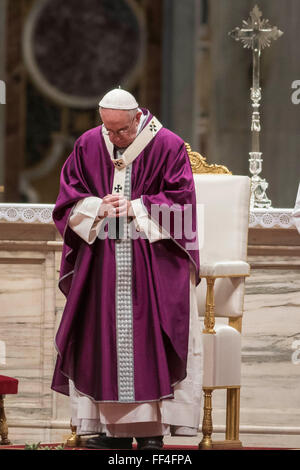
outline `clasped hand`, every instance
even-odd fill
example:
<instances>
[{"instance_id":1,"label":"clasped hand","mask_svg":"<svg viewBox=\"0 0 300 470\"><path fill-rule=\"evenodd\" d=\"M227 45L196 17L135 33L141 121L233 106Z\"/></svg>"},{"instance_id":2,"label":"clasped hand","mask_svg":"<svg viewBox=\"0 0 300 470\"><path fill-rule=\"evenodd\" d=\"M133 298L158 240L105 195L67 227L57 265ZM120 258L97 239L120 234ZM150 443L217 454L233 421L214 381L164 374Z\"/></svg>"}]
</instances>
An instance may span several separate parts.
<instances>
[{"instance_id":1,"label":"clasped hand","mask_svg":"<svg viewBox=\"0 0 300 470\"><path fill-rule=\"evenodd\" d=\"M103 199L99 209L98 215L100 218L109 217L117 217L128 216L135 217L134 211L133 211L131 203L125 196L114 194L107 194Z\"/></svg>"}]
</instances>

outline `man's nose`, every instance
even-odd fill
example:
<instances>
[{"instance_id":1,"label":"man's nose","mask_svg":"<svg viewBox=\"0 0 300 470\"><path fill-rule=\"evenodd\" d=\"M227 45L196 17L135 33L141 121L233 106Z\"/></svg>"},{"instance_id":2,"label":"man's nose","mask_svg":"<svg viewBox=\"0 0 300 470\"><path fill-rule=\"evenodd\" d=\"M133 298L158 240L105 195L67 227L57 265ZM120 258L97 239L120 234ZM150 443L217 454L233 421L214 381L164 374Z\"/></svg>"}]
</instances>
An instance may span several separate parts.
<instances>
[{"instance_id":1,"label":"man's nose","mask_svg":"<svg viewBox=\"0 0 300 470\"><path fill-rule=\"evenodd\" d=\"M109 137L111 142L113 143L117 142L120 138L119 136L114 134L110 134Z\"/></svg>"}]
</instances>

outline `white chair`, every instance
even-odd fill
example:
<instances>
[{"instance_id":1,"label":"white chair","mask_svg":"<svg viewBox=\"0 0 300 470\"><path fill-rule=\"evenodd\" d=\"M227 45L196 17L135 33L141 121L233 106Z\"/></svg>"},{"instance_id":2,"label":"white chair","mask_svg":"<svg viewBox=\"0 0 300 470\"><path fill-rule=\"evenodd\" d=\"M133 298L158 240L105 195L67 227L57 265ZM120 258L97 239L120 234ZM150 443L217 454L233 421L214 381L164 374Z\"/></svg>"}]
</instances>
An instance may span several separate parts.
<instances>
[{"instance_id":1,"label":"white chair","mask_svg":"<svg viewBox=\"0 0 300 470\"><path fill-rule=\"evenodd\" d=\"M250 178L246 176L234 176L224 167L217 165L208 165L203 157L188 148L196 189L199 241L200 247L200 275L203 279L197 288L197 297L199 316L204 318L203 341L203 376L204 410L202 429L203 436L199 448L208 449L219 447L238 447L242 445L239 439L239 421L241 374L241 333L244 297L245 279L250 273L250 267L247 261L247 254L250 196ZM213 442L211 437L213 432L212 417L212 392L216 389L227 389L226 418L226 434L225 441ZM228 317L228 324L215 325L215 317Z\"/></svg>"}]
</instances>

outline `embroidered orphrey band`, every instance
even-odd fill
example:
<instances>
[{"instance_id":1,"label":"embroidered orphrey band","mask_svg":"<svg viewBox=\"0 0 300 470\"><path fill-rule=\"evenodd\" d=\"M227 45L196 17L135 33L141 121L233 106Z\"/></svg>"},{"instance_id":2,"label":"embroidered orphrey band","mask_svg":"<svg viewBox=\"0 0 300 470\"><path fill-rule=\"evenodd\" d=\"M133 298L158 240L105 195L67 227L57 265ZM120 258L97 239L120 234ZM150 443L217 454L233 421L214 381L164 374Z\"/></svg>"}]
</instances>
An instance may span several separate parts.
<instances>
[{"instance_id":1,"label":"embroidered orphrey band","mask_svg":"<svg viewBox=\"0 0 300 470\"><path fill-rule=\"evenodd\" d=\"M134 383L133 326L132 297L132 242L129 233L130 225L125 223L123 229L119 230L121 235L125 229L127 235L123 238L117 239L115 244L116 252L116 325L117 347L118 375L118 402L135 402ZM130 201L131 193L131 170L132 166L131 164L126 167L126 172L124 190L124 194Z\"/></svg>"}]
</instances>

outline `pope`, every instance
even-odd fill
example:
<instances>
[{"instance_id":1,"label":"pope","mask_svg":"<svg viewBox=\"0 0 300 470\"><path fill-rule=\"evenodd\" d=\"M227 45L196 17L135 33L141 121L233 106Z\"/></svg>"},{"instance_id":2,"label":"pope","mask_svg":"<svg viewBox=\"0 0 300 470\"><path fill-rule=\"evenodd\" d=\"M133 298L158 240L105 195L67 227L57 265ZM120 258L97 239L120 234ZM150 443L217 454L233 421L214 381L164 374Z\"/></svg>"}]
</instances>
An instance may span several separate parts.
<instances>
[{"instance_id":1,"label":"pope","mask_svg":"<svg viewBox=\"0 0 300 470\"><path fill-rule=\"evenodd\" d=\"M56 337L57 358L51 389L71 397L72 425L76 426L78 435L96 435L87 440L87 447L117 449L130 448L135 437L139 449L161 449L164 435L196 435L199 427L201 387L201 343L198 322L195 290L199 282L199 256L197 230L195 189L189 158L183 140L163 126L149 110L140 107L134 96L125 90L115 89L107 93L98 104L102 124L87 131L77 139L73 151L62 167L59 192L53 214L53 219L63 239L59 287L67 299Z\"/></svg>"}]
</instances>

